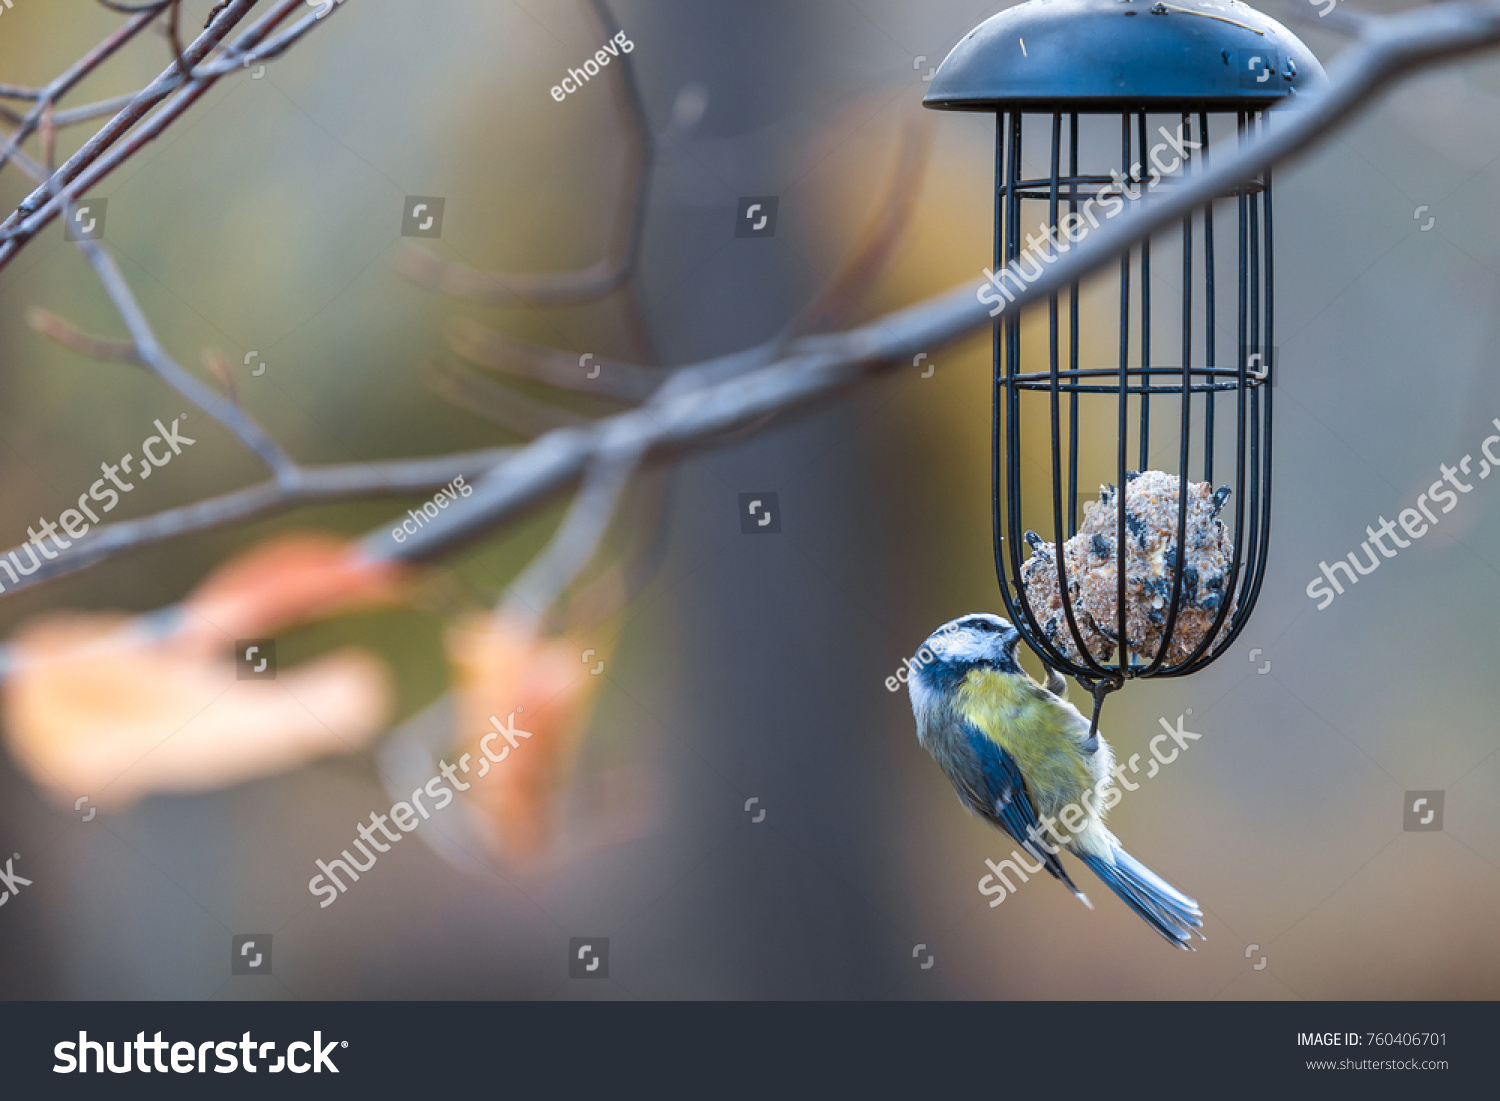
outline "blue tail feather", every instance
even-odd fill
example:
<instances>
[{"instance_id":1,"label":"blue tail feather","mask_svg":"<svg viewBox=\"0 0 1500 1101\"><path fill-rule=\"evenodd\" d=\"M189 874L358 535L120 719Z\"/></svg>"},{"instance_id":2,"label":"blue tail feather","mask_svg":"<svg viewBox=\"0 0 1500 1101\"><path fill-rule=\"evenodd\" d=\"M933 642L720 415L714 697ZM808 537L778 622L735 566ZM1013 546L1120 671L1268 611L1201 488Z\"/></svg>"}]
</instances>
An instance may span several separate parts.
<instances>
[{"instance_id":1,"label":"blue tail feather","mask_svg":"<svg viewBox=\"0 0 1500 1101\"><path fill-rule=\"evenodd\" d=\"M1195 932L1201 939L1202 914L1197 902L1176 890L1121 848L1114 847L1112 863L1107 857L1080 852L1076 854L1114 893L1167 940L1186 950L1191 950L1190 939Z\"/></svg>"}]
</instances>

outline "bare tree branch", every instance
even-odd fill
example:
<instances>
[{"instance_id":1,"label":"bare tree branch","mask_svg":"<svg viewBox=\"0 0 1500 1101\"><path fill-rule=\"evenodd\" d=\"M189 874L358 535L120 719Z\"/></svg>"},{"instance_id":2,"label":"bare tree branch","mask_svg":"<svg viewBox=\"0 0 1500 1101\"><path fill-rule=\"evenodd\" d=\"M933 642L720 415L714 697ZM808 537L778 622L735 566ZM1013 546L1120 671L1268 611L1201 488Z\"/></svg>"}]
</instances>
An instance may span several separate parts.
<instances>
[{"instance_id":1,"label":"bare tree branch","mask_svg":"<svg viewBox=\"0 0 1500 1101\"><path fill-rule=\"evenodd\" d=\"M148 26L154 17L155 12L144 12L129 20L42 89L21 89L11 86L5 86L18 97L37 101L37 107L25 117L14 141L19 145L33 132L45 105L59 98ZM0 169L7 163L8 156L0 153Z\"/></svg>"},{"instance_id":2,"label":"bare tree branch","mask_svg":"<svg viewBox=\"0 0 1500 1101\"><path fill-rule=\"evenodd\" d=\"M288 489L295 487L302 476L298 466L249 414L223 395L217 393L167 355L158 342L148 322L108 250L94 240L77 242L95 270L129 331L140 360L170 386L195 406L230 430L273 471L277 484Z\"/></svg>"},{"instance_id":3,"label":"bare tree branch","mask_svg":"<svg viewBox=\"0 0 1500 1101\"><path fill-rule=\"evenodd\" d=\"M846 333L795 339L779 361L722 382L709 381L725 372L724 361L681 370L650 402L584 429L563 429L548 433L502 462L480 482L461 508L451 509L400 545L384 529L366 537L366 554L374 560L427 560L441 555L570 485L609 448L637 448L645 456L707 445L725 431L769 414L803 409L925 352L988 328L994 323L971 282ZM1500 42L1500 1L1454 2L1369 21L1354 44L1335 62L1327 87L1278 112L1265 133L1217 157L1211 167L1134 204L1134 208L1086 236L1019 293L1008 308L1018 310L1090 274L1142 240L1320 140L1398 76L1437 62L1473 53Z\"/></svg>"},{"instance_id":4,"label":"bare tree branch","mask_svg":"<svg viewBox=\"0 0 1500 1101\"><path fill-rule=\"evenodd\" d=\"M431 491L452 482L458 476L475 480L510 454L513 448L495 448L434 457L302 467L298 485L290 490L270 481L134 520L117 522L97 527L65 554L42 562L39 571L8 587L9 594L77 572L129 550L174 538L282 512L301 505Z\"/></svg>"},{"instance_id":5,"label":"bare tree branch","mask_svg":"<svg viewBox=\"0 0 1500 1101\"><path fill-rule=\"evenodd\" d=\"M627 440L618 450L606 444L585 475L582 489L552 540L508 590L498 610L509 617L530 621L537 630L548 620L552 607L584 570L602 540L620 500L646 449L640 442ZM849 259L834 280L777 338L734 363L736 373L770 359L795 335L835 325L861 301L881 276L910 217L925 164L932 129L923 118L904 128L890 188ZM505 367L525 366L556 385L577 389L577 377L564 355L524 344L521 359L506 361L515 343L470 322L462 322L449 342ZM627 387L634 384L643 395L655 380L635 365L610 364L614 381ZM625 590L633 579L613 570L606 578ZM611 595L596 591L603 604Z\"/></svg>"},{"instance_id":6,"label":"bare tree branch","mask_svg":"<svg viewBox=\"0 0 1500 1101\"><path fill-rule=\"evenodd\" d=\"M243 57L272 57L321 22L311 14L275 38L267 38L273 30L304 5L302 0L279 0L265 15L241 35L232 48L234 58L197 68L249 11L257 0L230 0L201 35L183 51L183 58L193 68L191 80L182 81L175 62L82 146L44 184L33 192L0 226L0 269L11 261L28 240L58 216L68 203L95 185L158 136L200 98L220 77L241 67ZM143 12L105 42L120 38L124 31L137 32L151 17ZM170 101L131 134L132 128L168 97ZM19 144L30 132L24 125L15 138ZM102 46L85 56L88 62ZM90 69L99 62L92 59Z\"/></svg>"},{"instance_id":7,"label":"bare tree branch","mask_svg":"<svg viewBox=\"0 0 1500 1101\"><path fill-rule=\"evenodd\" d=\"M625 481L640 462L719 442L727 431L825 401L913 357L989 328L994 322L969 283L839 335L795 335L796 325L766 344L677 370L640 406L593 423L557 428L514 451L428 460L435 485L452 478L454 465L469 460L466 477L486 469L471 495L398 545L385 528L366 537L365 553L374 560L437 558L585 477L588 488L527 583L536 593L556 593L571 582L601 537ZM1500 43L1500 0L1457 2L1364 22L1354 43L1332 67L1327 88L1273 113L1271 125L1243 145L1221 153L1195 175L1163 187L1073 245L1005 308L1019 310L1103 266L1137 243L1319 141L1399 75ZM363 464L341 470L305 468L295 488L270 483L154 517L99 529L74 552L58 557L16 589L72 571L127 548L305 500L416 488L412 464ZM877 232L872 254L890 251Z\"/></svg>"}]
</instances>

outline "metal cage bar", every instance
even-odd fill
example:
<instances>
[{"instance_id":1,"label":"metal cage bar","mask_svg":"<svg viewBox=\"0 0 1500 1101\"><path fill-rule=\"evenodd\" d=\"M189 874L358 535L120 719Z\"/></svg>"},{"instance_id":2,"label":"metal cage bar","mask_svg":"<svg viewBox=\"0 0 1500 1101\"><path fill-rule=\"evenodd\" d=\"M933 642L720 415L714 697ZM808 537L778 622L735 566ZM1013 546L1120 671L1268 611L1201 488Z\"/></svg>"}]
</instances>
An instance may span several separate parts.
<instances>
[{"instance_id":1,"label":"metal cage bar","mask_svg":"<svg viewBox=\"0 0 1500 1101\"><path fill-rule=\"evenodd\" d=\"M1187 217L1179 229L1156 235L1158 250L1175 236L1182 258L1176 302L1157 285L1156 324L1175 316L1180 325L1180 363L1153 360L1152 240L1121 256L1118 274L1118 359L1100 363L1092 346L1109 326L1110 312L1082 311L1079 285L1068 287L1067 356L1062 355L1061 291L1048 296L1045 365L1027 366L1033 350L1018 316L1008 315L994 327L993 483L995 560L1005 606L1013 623L1045 663L1088 684L1116 686L1128 678L1187 675L1215 660L1234 642L1252 610L1264 579L1270 520L1272 239L1270 173L1224 196L1238 208L1218 210L1217 217L1239 217L1235 244L1237 353L1232 365L1220 365L1218 265L1224 258L1215 235L1215 209ZM1039 262L1022 251L1035 245L1026 208L1046 203L1043 230L1065 226L1080 226L1079 206L1111 183L1137 195L1147 187L1151 107L1128 104L1117 112L1121 122L1119 175L1099 172L1098 149L1080 142L1080 112L1069 107L997 112L994 262L1023 274ZM1177 431L1175 525L1168 563L1170 590L1155 654L1131 653L1127 640L1127 512L1132 474L1127 465L1132 451L1139 456L1138 471L1150 469L1153 405L1159 434ZM1232 547L1211 625L1189 655L1173 662L1173 642L1186 604L1184 579L1189 481L1213 482L1218 448L1234 438ZM1084 521L1077 488L1088 471L1112 467L1117 511L1113 550L1117 582L1115 623L1093 624L1114 647L1105 660L1089 650L1072 586L1065 545ZM1052 556L1060 608L1044 626L1021 582L1028 511L1024 495L1023 447L1042 459L1052 487L1036 505L1037 516L1051 518L1050 536L1033 544L1033 553ZM1186 146L1181 172L1204 170L1215 121L1242 141L1263 124L1260 109L1222 110L1186 103L1170 113ZM1050 136L1044 175L1025 171L1027 133ZM1089 444L1089 434L1107 433L1110 419L1117 436L1110 460ZM1132 361L1132 315L1140 322ZM1027 113L1051 127L1026 125ZM1040 452L1043 421L1050 444Z\"/></svg>"}]
</instances>

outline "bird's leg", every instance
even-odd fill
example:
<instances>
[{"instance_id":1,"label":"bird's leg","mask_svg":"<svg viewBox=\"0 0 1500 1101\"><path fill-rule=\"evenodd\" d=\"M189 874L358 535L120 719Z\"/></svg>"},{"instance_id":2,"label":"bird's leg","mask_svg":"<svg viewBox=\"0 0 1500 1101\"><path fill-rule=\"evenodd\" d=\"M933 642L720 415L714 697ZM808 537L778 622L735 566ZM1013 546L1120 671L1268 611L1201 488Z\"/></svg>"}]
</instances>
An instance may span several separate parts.
<instances>
[{"instance_id":1,"label":"bird's leg","mask_svg":"<svg viewBox=\"0 0 1500 1101\"><path fill-rule=\"evenodd\" d=\"M1122 686L1124 681L1104 680L1088 684L1094 700L1094 705L1089 736L1082 748L1087 752L1092 753L1098 749L1098 739L1099 719L1105 697Z\"/></svg>"},{"instance_id":2,"label":"bird's leg","mask_svg":"<svg viewBox=\"0 0 1500 1101\"><path fill-rule=\"evenodd\" d=\"M1045 666L1046 670L1046 677L1045 686L1046 690L1061 699L1066 699L1067 691L1067 681L1063 675L1049 666Z\"/></svg>"}]
</instances>

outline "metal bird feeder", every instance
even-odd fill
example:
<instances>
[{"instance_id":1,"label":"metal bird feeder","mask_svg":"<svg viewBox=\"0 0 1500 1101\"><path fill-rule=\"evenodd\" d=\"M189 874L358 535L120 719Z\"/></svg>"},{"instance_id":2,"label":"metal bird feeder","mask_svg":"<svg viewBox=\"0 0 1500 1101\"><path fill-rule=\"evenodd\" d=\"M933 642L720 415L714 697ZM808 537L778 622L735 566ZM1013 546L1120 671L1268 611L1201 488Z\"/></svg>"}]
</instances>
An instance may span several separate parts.
<instances>
[{"instance_id":1,"label":"metal bird feeder","mask_svg":"<svg viewBox=\"0 0 1500 1101\"><path fill-rule=\"evenodd\" d=\"M994 330L993 553L1011 622L1046 665L1077 678L1095 697L1095 723L1105 694L1131 678L1187 675L1205 667L1232 645L1255 605L1264 575L1269 534L1274 371L1271 178L1268 172L1121 256L1117 273L1102 272L1049 298L1044 326L1037 310L999 316ZM1277 22L1236 0L1031 0L986 19L955 47L932 78L924 105L936 109L991 112L996 116L994 267L988 301L1000 305L1064 249L1149 192L1170 187L1208 163L1212 151L1252 139L1276 102L1324 82L1322 68L1308 49ZM1050 477L1050 492L1023 494L1029 465L1034 482Z\"/></svg>"}]
</instances>

